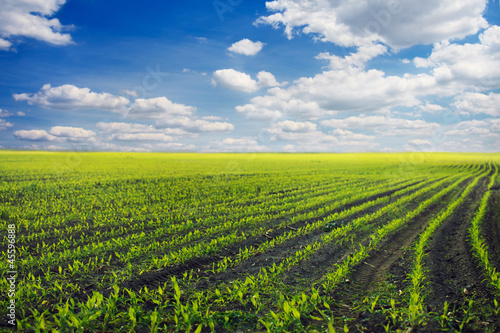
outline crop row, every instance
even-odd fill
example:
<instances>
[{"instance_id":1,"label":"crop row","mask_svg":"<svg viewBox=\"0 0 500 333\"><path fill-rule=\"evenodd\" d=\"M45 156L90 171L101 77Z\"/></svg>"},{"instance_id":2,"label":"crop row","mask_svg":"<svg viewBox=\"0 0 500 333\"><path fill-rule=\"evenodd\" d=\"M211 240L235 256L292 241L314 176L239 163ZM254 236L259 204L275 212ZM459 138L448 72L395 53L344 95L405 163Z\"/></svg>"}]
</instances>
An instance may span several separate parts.
<instances>
[{"instance_id":1,"label":"crop row","mask_svg":"<svg viewBox=\"0 0 500 333\"><path fill-rule=\"evenodd\" d=\"M492 194L491 189L495 182L495 180L498 175L498 168L495 164L495 170L491 177L488 185L488 189L482 198L477 211L472 221L469 229L469 233L474 254L479 260L482 267L486 273L490 284L496 289L498 294L500 295L500 272L492 264L489 259L490 254L488 253L488 249L485 241L481 234L481 224L485 215L489 200Z\"/></svg>"}]
</instances>

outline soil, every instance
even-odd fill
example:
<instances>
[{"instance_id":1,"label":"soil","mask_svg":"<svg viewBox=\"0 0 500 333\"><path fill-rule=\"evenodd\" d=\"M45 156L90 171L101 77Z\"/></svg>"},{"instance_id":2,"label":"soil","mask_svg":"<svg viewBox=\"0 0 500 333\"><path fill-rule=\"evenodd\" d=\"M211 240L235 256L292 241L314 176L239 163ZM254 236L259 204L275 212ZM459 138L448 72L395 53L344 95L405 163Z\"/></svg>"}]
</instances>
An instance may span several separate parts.
<instances>
[{"instance_id":1,"label":"soil","mask_svg":"<svg viewBox=\"0 0 500 333\"><path fill-rule=\"evenodd\" d=\"M480 292L482 288L476 288L482 286L481 280L483 279L472 254L472 250L468 241L468 229L476 211L480 201L486 190L488 180L485 176L476 186L471 193L464 201L442 225L435 232L429 244L429 252L424 264L429 268L428 278L430 282L429 286L432 291L429 300L429 304L433 310L441 310L445 301L449 303L456 302L458 298L462 297L464 293L469 294Z\"/></svg>"},{"instance_id":2,"label":"soil","mask_svg":"<svg viewBox=\"0 0 500 333\"><path fill-rule=\"evenodd\" d=\"M426 310L430 313L443 313L443 302L447 301L450 305L449 309L467 307L469 299L473 299L476 313L475 322L470 322L465 331L470 332L494 331L500 328L500 320L494 316L484 317L484 312L494 299L493 292L485 282L477 261L473 256L468 239L468 228L481 199L487 189L489 177L483 177L464 201L449 218L445 220L433 235L426 253L425 266L428 270L426 274L429 292L426 301ZM398 232L375 253L362 263L356 267L350 278L350 284L345 284L334 295L344 303L334 316L340 317L355 318L350 324L351 331L355 331L362 327L372 332L385 332L381 325L385 318L379 318L380 313L360 313L353 309L354 304L359 304L359 300L365 297L382 281L392 284L396 290L404 290L409 283L406 279L411 267L411 254L409 248L428 224L433 215L439 212L444 206L437 202L404 229ZM493 257L496 262L492 261L497 267L500 262L498 253L500 249L499 226L500 222L498 205L499 193L495 191L491 198L483 226L484 234ZM455 319L448 329L457 329L464 317L463 310L457 310ZM431 321L428 326L413 331L432 332L440 329L436 321ZM450 198L445 198L440 202L449 202ZM468 182L461 184L462 190Z\"/></svg>"},{"instance_id":3,"label":"soil","mask_svg":"<svg viewBox=\"0 0 500 333\"><path fill-rule=\"evenodd\" d=\"M225 280L233 280L237 278L242 274L248 274L257 273L263 267L272 266L273 262L279 264L290 252L294 252L302 246L310 244L312 239L320 237L324 233L321 229L303 236L297 237L273 248L264 254L259 254L251 260L248 260L221 274L214 275L206 272L212 264L220 260L225 257L233 257L237 255L240 249L245 249L245 247L256 247L267 241L299 228L309 223L312 223L322 219L328 215L333 214L381 197L391 195L395 192L418 183L419 182L396 189L384 192L362 200L357 200L313 219L298 222L282 229L274 230L262 235L248 239L232 246L212 256L205 257L201 260L195 258L181 265L154 272L148 272L131 281L125 282L124 287L137 290L144 286L155 288L167 281L174 275L180 277L186 271L194 269L194 274L198 277L208 277L207 279L203 279L197 284L197 288L204 289L218 281ZM272 223L277 224L283 221L277 220ZM367 212L360 212L359 214Z\"/></svg>"},{"instance_id":4,"label":"soil","mask_svg":"<svg viewBox=\"0 0 500 333\"><path fill-rule=\"evenodd\" d=\"M343 306L338 308L334 312L336 317L356 318L350 325L351 331L355 331L360 327L364 327L375 332L379 331L383 332L383 328L378 325L382 319L371 316L367 317L367 313L360 313L354 310L356 304L368 296L378 283L385 279L387 275L391 275L391 283L396 284L397 289L403 290L403 284L409 270L410 260L405 260L407 250L428 225L431 219L445 207L445 202L449 202L457 193L457 191L451 191L440 200L429 206L420 215L408 222L405 227L399 230L384 241L366 260L354 267L350 277L345 281L347 282L334 293L334 298L342 300ZM465 188L470 180L468 180L459 185L459 188Z\"/></svg>"},{"instance_id":5,"label":"soil","mask_svg":"<svg viewBox=\"0 0 500 333\"><path fill-rule=\"evenodd\" d=\"M488 205L488 207L481 227L482 235L485 240L488 247L489 259L492 265L500 269L500 186L497 184L497 190L493 190L493 186L490 190L492 191Z\"/></svg>"}]
</instances>

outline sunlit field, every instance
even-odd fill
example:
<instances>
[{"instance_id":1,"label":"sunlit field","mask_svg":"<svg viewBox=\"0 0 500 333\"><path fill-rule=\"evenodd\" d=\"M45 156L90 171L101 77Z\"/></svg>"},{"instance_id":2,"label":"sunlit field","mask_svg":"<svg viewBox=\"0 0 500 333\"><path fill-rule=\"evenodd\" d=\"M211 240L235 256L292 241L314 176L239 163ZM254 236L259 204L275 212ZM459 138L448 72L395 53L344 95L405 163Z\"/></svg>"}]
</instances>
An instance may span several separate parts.
<instances>
[{"instance_id":1,"label":"sunlit field","mask_svg":"<svg viewBox=\"0 0 500 333\"><path fill-rule=\"evenodd\" d=\"M2 151L0 155L0 221L2 233L1 263L2 283L0 302L1 327L12 327L13 319L19 331L84 332L317 332L393 331L409 329L494 332L500 330L500 236L499 176L500 154L403 153L399 154L229 154L14 152Z\"/></svg>"}]
</instances>

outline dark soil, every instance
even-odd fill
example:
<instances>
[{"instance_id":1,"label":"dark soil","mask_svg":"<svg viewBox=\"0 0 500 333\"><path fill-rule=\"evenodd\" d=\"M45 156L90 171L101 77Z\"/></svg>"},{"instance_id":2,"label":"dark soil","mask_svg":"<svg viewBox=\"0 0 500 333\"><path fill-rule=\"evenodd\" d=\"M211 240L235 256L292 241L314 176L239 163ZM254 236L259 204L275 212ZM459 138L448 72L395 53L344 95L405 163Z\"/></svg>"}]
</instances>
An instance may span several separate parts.
<instances>
[{"instance_id":1,"label":"dark soil","mask_svg":"<svg viewBox=\"0 0 500 333\"><path fill-rule=\"evenodd\" d=\"M469 240L468 229L482 197L487 189L489 177L483 177L475 187L472 192L447 220L436 230L430 243L428 254L425 263L429 270L428 277L430 293L427 302L431 312L442 313L445 300L450 305L449 309L458 308L467 308L469 300L473 300L476 313L476 318L467 325L465 331L470 332L476 332L495 331L500 328L500 319L493 316L488 316L484 314L494 298L493 292L485 282L485 278L477 260L474 256ZM457 322L452 325L454 329L458 329L458 322L462 321L465 316L461 309L454 313L457 317ZM437 329L437 323L430 324L426 331ZM487 217L487 224L492 223ZM498 244L498 237L495 243Z\"/></svg>"},{"instance_id":2,"label":"dark soil","mask_svg":"<svg viewBox=\"0 0 500 333\"><path fill-rule=\"evenodd\" d=\"M420 233L423 227L417 223L410 223L402 232L391 236L382 243L381 249L375 250L370 258L356 268L355 273L351 279L356 283L366 287L375 281L378 281L389 267L400 255L401 249L411 244L411 238L407 236ZM320 250L310 259L299 266L295 266L290 269L290 273L285 282L292 285L297 284L301 281L307 284L320 278L336 263L341 263L350 252L351 248L333 244ZM409 203L395 211L391 212L391 216L384 215L369 224L377 227L385 224L389 222L393 219L401 217L406 211L416 209L419 203ZM362 232L359 228L353 231L357 235L350 235L353 239L353 244L361 243L365 246L368 246L370 232L366 231ZM364 212L358 216L378 211L382 206L375 206ZM435 193L427 193L422 196L426 199Z\"/></svg>"},{"instance_id":3,"label":"dark soil","mask_svg":"<svg viewBox=\"0 0 500 333\"><path fill-rule=\"evenodd\" d=\"M483 177L464 201L441 225L433 235L426 253L425 263L427 282L427 297L424 304L430 319L427 326L412 331L415 332L434 332L443 330L433 318L443 313L443 302L448 302L453 319L448 322L445 331L459 330L459 325L467 316L463 310L469 308L469 300L474 300L469 310L470 322L465 325L464 332L497 332L500 328L500 319L491 314L491 308L494 292L484 281L485 277L472 253L468 237L468 228L481 199L487 188L489 177ZM409 227L399 232L374 255L357 267L351 278L352 282L339 290L336 296L349 306L341 307L336 316L344 315L355 319L350 323L351 331L359 331L384 332L382 325L386 320L379 310L372 314L353 309L353 305L359 305L361 300L373 292L375 287L392 285L395 290L405 290L410 282L406 279L411 267L411 252L409 248L437 212L446 206L437 203L414 221ZM489 245L496 249L500 248L498 234L498 206L498 193L491 200L488 212L483 225L484 232L489 234ZM449 197L439 201L448 202L454 198ZM462 189L471 181L461 184Z\"/></svg>"},{"instance_id":4,"label":"dark soil","mask_svg":"<svg viewBox=\"0 0 500 333\"><path fill-rule=\"evenodd\" d=\"M492 265L500 269L500 188L497 184L498 190L491 190L492 192L488 203L488 207L481 227L482 235L486 242L488 249L489 259Z\"/></svg>"},{"instance_id":5,"label":"dark soil","mask_svg":"<svg viewBox=\"0 0 500 333\"><path fill-rule=\"evenodd\" d=\"M478 183L471 193L446 221L444 221L434 234L429 244L429 248L425 264L429 269L428 278L430 283L429 286L432 292L428 301L433 310L441 310L445 300L449 303L455 302L466 294L480 293L484 289L481 280L483 279L472 254L472 250L468 241L468 229L482 197L486 190L488 180L485 176Z\"/></svg>"},{"instance_id":6,"label":"dark soil","mask_svg":"<svg viewBox=\"0 0 500 333\"><path fill-rule=\"evenodd\" d=\"M356 331L360 327L364 327L373 332L384 331L380 325L385 318L377 318L373 314L359 313L355 308L356 305L372 292L376 285L386 278L389 274L391 277L391 283L395 284L400 290L404 289L403 285L408 273L410 264L406 254L407 249L412 245L419 235L427 226L434 216L447 206L445 203L453 199L457 192L452 190L440 200L429 206L418 216L410 221L401 229L389 237L365 260L354 268L352 273L346 283L335 292L334 298L341 300L344 305L343 307L338 307L335 313L335 317L341 317L354 318L354 320L350 325L351 330ZM459 188L464 188L470 181L470 179L460 184Z\"/></svg>"},{"instance_id":7,"label":"dark soil","mask_svg":"<svg viewBox=\"0 0 500 333\"><path fill-rule=\"evenodd\" d=\"M264 254L258 255L221 274L214 275L206 273L213 263L217 262L225 257L233 257L237 255L240 249L255 247L271 239L277 238L285 233L300 228L306 224L315 222L322 219L328 215L333 214L381 197L391 195L395 192L418 183L418 182L392 190L380 193L365 199L355 201L315 218L295 223L290 226L276 230L272 230L262 235L248 239L232 246L214 255L201 259L195 258L183 264L155 272L149 272L140 276L133 280L127 282L122 286L133 289L139 289L143 286L152 287L154 288L169 280L172 275L181 277L184 272L194 269L195 276L200 277L208 277L208 279L203 279L197 284L197 288L204 289L217 281L224 280L232 280L241 276L239 274L249 274L258 272L260 268L270 266L274 263L279 263L287 256L290 251L294 252L300 247L311 243L311 239L319 237L323 234L323 230L318 230L309 234L295 238L289 241L275 247ZM273 224L279 224L283 220L276 220Z\"/></svg>"}]
</instances>

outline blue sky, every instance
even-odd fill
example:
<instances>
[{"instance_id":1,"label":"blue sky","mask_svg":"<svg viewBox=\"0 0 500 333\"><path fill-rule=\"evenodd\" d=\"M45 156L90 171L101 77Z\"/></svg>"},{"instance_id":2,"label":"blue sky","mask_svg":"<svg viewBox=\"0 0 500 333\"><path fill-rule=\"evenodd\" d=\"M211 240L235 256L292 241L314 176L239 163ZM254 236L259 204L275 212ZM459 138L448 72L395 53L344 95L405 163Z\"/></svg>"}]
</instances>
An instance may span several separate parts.
<instances>
[{"instance_id":1,"label":"blue sky","mask_svg":"<svg viewBox=\"0 0 500 333\"><path fill-rule=\"evenodd\" d=\"M38 150L251 152L273 152L453 151L498 152L500 147L500 7L499 1L469 0L418 1L400 0L349 1L345 0L293 0L261 1L236 0L204 1L147 1L142 3L82 0L0 0L0 147L7 149Z\"/></svg>"}]
</instances>

